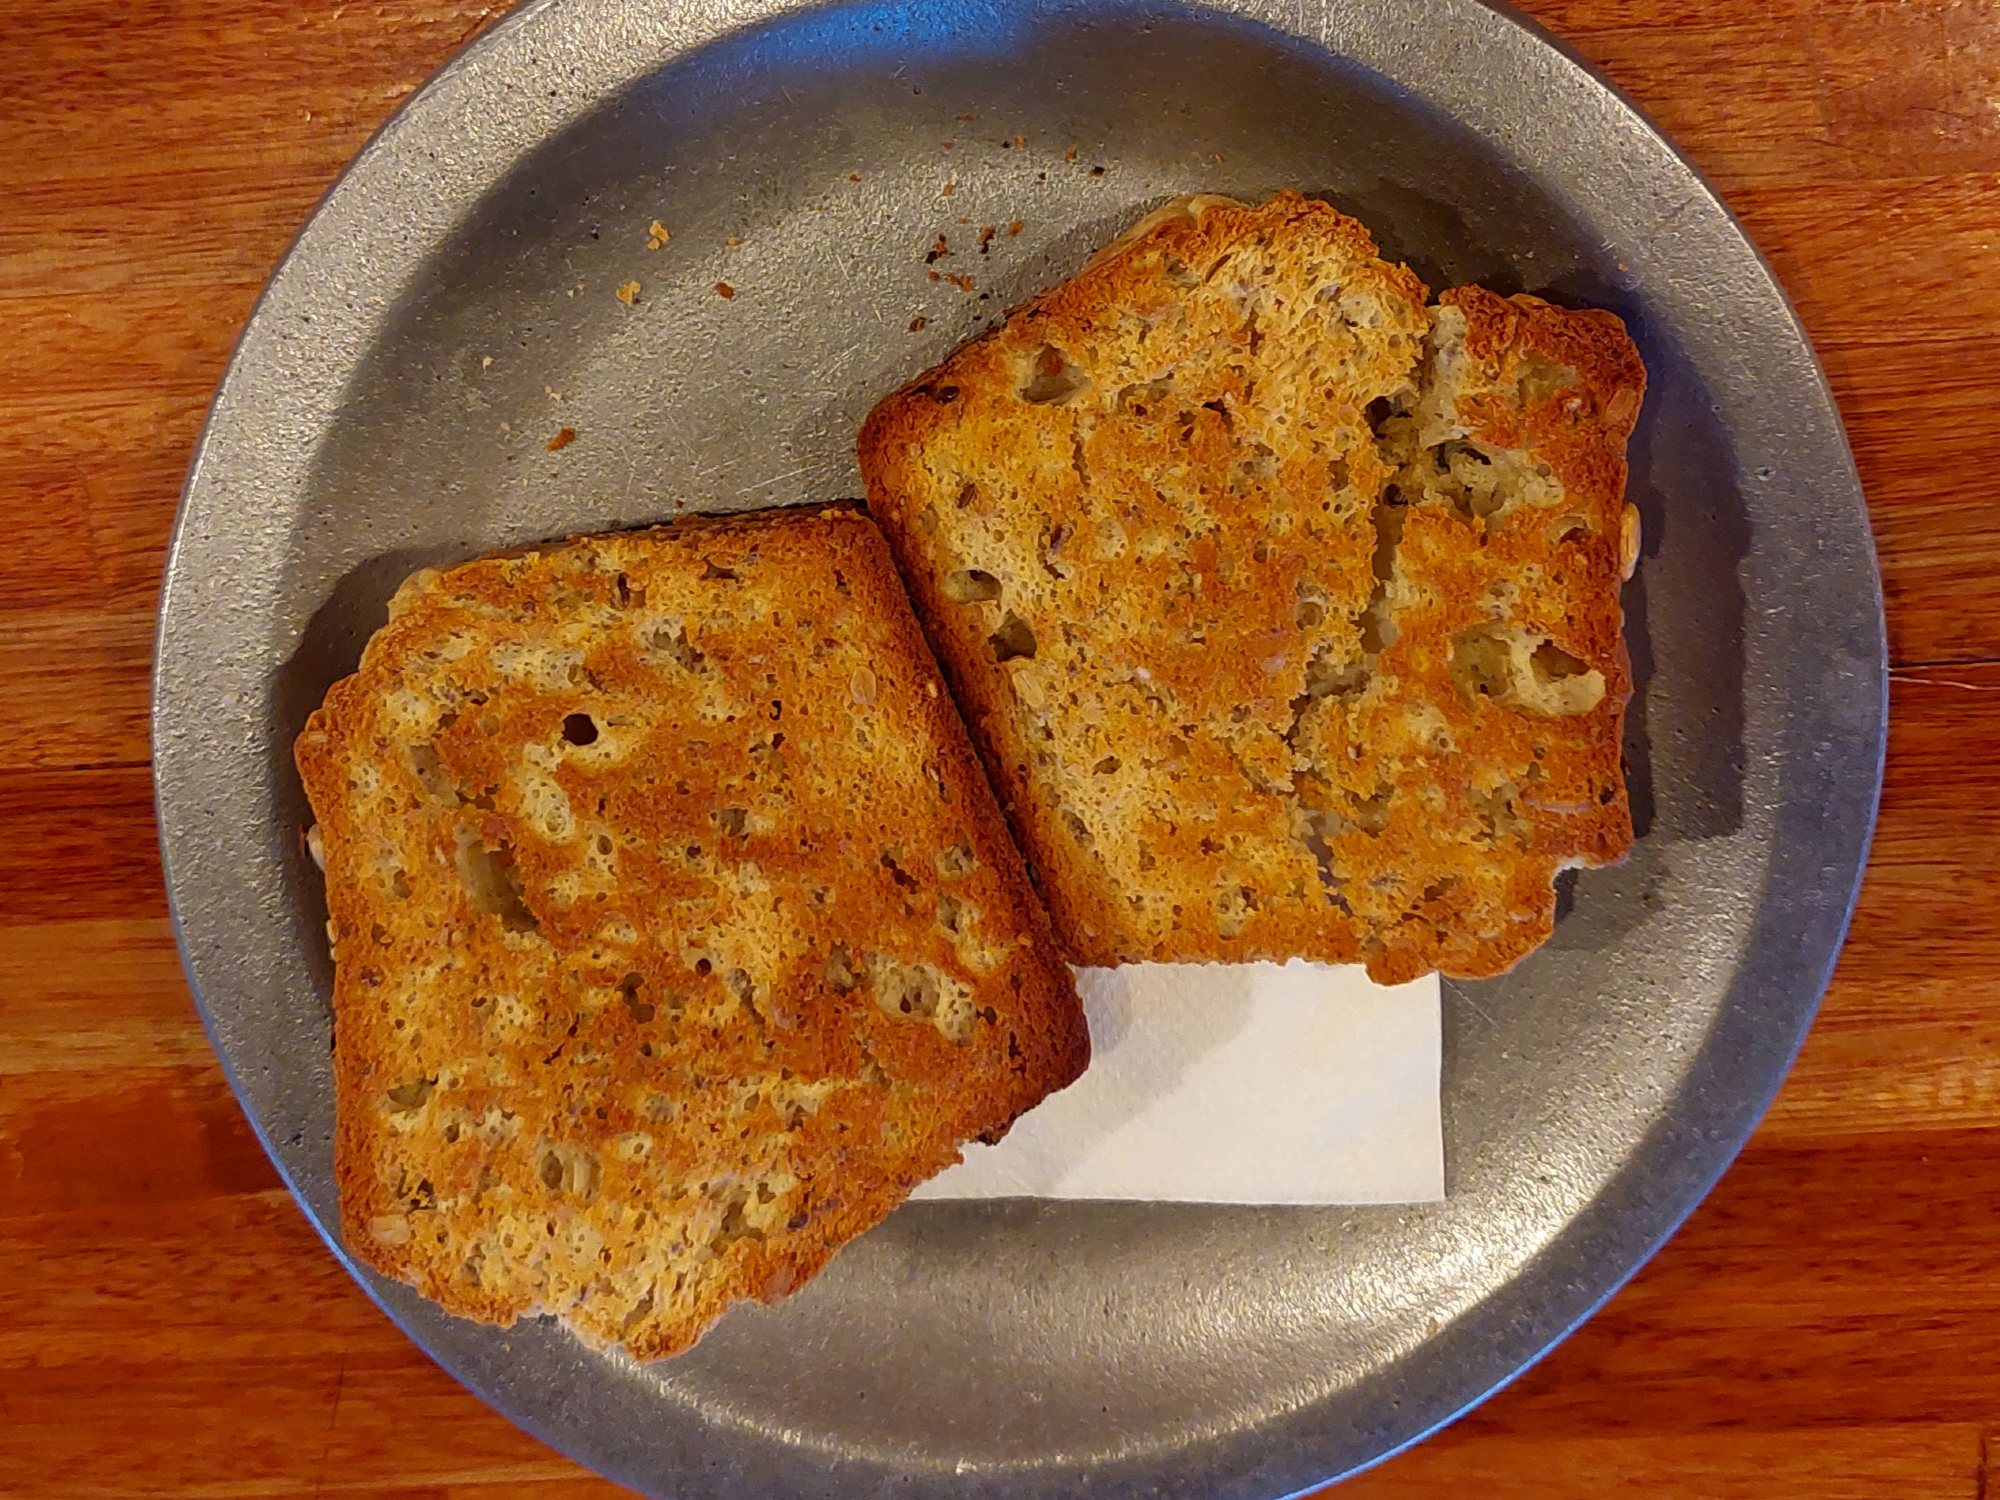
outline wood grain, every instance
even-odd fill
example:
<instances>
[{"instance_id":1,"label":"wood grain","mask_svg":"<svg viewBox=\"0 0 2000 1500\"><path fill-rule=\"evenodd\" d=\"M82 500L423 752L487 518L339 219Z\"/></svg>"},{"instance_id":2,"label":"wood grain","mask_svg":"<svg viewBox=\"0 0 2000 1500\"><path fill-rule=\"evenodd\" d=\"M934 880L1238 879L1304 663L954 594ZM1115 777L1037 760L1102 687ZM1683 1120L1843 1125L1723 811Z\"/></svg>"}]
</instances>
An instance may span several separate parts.
<instances>
[{"instance_id":1,"label":"wood grain","mask_svg":"<svg viewBox=\"0 0 2000 1500\"><path fill-rule=\"evenodd\" d=\"M10 11L0 157L0 489L11 540L0 558L0 951L0 1285L14 1291L0 1325L0 1494L73 1497L346 1495L374 1500L594 1500L619 1494L511 1427L430 1364L360 1295L292 1205L244 1123L196 1023L171 942L153 839L145 725L152 610L177 490L209 393L263 276L332 176L394 105L494 14L491 6L431 0L343 6L284 0L46 0ZM1860 905L1820 1022L1753 1144L1683 1231L1596 1319L1515 1385L1452 1429L1344 1487L1347 1495L1974 1500L2000 1485L2000 813L2000 470L1987 459L2000 429L2000 11L1991 0L1535 0L1529 9L1661 119L1732 203L1784 279L1834 381L1872 508L1898 666L1881 826Z\"/></svg>"}]
</instances>

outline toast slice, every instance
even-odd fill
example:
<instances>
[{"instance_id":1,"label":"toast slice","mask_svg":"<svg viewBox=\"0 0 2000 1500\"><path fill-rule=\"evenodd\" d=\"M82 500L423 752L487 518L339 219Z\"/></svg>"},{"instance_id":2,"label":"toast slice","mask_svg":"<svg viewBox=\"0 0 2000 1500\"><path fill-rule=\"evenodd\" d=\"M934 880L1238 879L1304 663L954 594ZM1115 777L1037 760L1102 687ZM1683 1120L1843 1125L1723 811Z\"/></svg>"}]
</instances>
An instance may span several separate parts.
<instances>
[{"instance_id":1,"label":"toast slice","mask_svg":"<svg viewBox=\"0 0 2000 1500\"><path fill-rule=\"evenodd\" d=\"M1183 199L1136 225L1083 270L876 406L858 440L866 486L1072 959L1081 963L1276 959L1365 960L1376 979L1498 973L1550 930L1556 866L1614 858L1628 840L1616 731L1627 687L1617 604L1624 445L1644 376L1616 320L1462 291L1444 299L1435 338L1425 288L1409 270L1382 262L1364 228L1326 205L1287 192L1254 209L1216 198ZM1463 521L1413 466L1490 449L1534 477ZM1461 605L1526 645L1527 672L1579 678L1554 696L1480 687L1481 641ZM1587 814L1548 794L1556 783L1602 797ZM1515 531L1564 552L1561 582ZM1412 563L1401 561L1401 528L1421 509ZM1543 524L1575 513L1588 521L1558 542ZM1550 589L1563 592L1561 628L1539 611ZM1564 761L1533 781L1520 758Z\"/></svg>"},{"instance_id":2,"label":"toast slice","mask_svg":"<svg viewBox=\"0 0 2000 1500\"><path fill-rule=\"evenodd\" d=\"M1393 983L1433 969L1456 977L1501 973L1549 937L1555 916L1554 877L1565 868L1618 862L1634 837L1622 764L1623 717L1632 686L1619 591L1639 558L1638 511L1625 502L1625 446L1644 396L1645 368L1617 316L1464 286L1440 296L1419 393L1379 425L1381 448L1397 472L1376 510L1377 578L1362 662L1337 689L1303 704L1292 739L1302 761L1294 784L1310 837L1320 842L1376 978Z\"/></svg>"},{"instance_id":3,"label":"toast slice","mask_svg":"<svg viewBox=\"0 0 2000 1500\"><path fill-rule=\"evenodd\" d=\"M684 1350L736 1299L782 1297L928 1178L1084 1069L1089 1045L1073 985L873 523L850 508L679 524L651 532L591 537L412 576L352 676L336 684L295 745L324 866L335 962L336 1165L346 1243L359 1258L463 1316L504 1324L533 1311L560 1315L585 1341L651 1359Z\"/></svg>"}]
</instances>

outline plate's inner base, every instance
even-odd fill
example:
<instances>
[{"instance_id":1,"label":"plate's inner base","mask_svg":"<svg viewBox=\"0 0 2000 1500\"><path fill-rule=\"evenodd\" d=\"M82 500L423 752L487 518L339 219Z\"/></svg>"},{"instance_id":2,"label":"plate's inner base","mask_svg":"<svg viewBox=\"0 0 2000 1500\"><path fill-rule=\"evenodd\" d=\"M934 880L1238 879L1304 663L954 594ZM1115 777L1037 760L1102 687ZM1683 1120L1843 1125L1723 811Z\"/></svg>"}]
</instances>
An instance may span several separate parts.
<instances>
[{"instance_id":1,"label":"plate's inner base","mask_svg":"<svg viewBox=\"0 0 2000 1500\"><path fill-rule=\"evenodd\" d=\"M1252 199L1289 185L1352 211L1436 288L1468 279L1610 306L1632 317L1655 375L1632 485L1655 533L1669 512L1689 518L1629 596L1641 683L1630 750L1646 837L1623 869L1582 876L1552 945L1503 983L1447 992L1449 1203L1413 1211L1004 1204L913 1206L844 1252L820 1281L782 1307L732 1313L691 1356L619 1378L655 1401L815 1448L917 1468L1143 1456L1265 1420L1344 1385L1396 1381L1395 1362L1522 1270L1616 1172L1681 1078L1712 1020L1751 911L1732 896L1748 849L1740 781L1740 601L1732 582L1745 540L1726 441L1677 353L1657 338L1602 241L1495 153L1365 72L1246 24L1117 10L949 15L883 6L821 13L752 31L669 68L522 161L400 293L319 452L285 590L318 609L277 684L280 747L358 652L396 582L413 567L527 539L719 510L855 495L852 437L867 407L1169 195L1201 190ZM510 1336L554 1368L595 1364L546 1327ZM303 934L318 896L302 861L293 871ZM331 1182L305 1175L315 1206L331 1217ZM467 1355L503 1387L520 1369ZM290 813L304 817L295 788L273 762ZM399 1297L418 1326L436 1316Z\"/></svg>"}]
</instances>

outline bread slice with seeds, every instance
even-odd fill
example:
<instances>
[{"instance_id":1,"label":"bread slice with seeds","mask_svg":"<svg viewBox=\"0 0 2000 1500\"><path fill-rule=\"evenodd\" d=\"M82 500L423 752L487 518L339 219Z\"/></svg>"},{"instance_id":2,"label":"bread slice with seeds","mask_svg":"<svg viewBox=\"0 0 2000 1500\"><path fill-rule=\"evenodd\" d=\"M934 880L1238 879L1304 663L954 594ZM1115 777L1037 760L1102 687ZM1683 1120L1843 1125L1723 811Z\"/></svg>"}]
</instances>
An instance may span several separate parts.
<instances>
[{"instance_id":1,"label":"bread slice with seeds","mask_svg":"<svg viewBox=\"0 0 2000 1500\"><path fill-rule=\"evenodd\" d=\"M1638 511L1625 502L1625 445L1644 395L1645 367L1616 316L1465 286L1440 296L1419 392L1379 425L1382 451L1397 470L1376 509L1377 563L1361 663L1333 689L1304 704L1293 737L1301 762L1294 786L1310 837L1322 845L1375 976L1391 983L1433 969L1476 978L1505 971L1553 931L1556 874L1571 866L1602 866L1624 858L1633 836L1620 747L1631 682L1619 590L1639 558Z\"/></svg>"},{"instance_id":2,"label":"bread slice with seeds","mask_svg":"<svg viewBox=\"0 0 2000 1500\"><path fill-rule=\"evenodd\" d=\"M1380 259L1364 227L1325 204L1285 192L1255 209L1214 197L1180 200L1137 224L1085 268L875 407L858 441L868 491L1072 957L1082 963L1306 958L1366 962L1377 979L1498 972L1548 933L1557 866L1616 857L1628 839L1616 730L1628 684L1617 607L1624 444L1644 375L1616 319L1461 290L1432 313L1417 277ZM1421 466L1490 467L1481 499L1455 506ZM1417 510L1411 563L1402 562L1400 527Z\"/></svg>"},{"instance_id":3,"label":"bread slice with seeds","mask_svg":"<svg viewBox=\"0 0 2000 1500\"><path fill-rule=\"evenodd\" d=\"M736 1299L782 1297L976 1139L988 1139L1084 1068L1089 1046L1073 985L872 521L850 508L681 524L651 532L592 537L415 575L401 588L355 675L336 684L295 745L324 864L335 961L336 1160L345 1242L360 1259L462 1315L500 1324L537 1310L562 1316L586 1341L652 1359L685 1349Z\"/></svg>"}]
</instances>

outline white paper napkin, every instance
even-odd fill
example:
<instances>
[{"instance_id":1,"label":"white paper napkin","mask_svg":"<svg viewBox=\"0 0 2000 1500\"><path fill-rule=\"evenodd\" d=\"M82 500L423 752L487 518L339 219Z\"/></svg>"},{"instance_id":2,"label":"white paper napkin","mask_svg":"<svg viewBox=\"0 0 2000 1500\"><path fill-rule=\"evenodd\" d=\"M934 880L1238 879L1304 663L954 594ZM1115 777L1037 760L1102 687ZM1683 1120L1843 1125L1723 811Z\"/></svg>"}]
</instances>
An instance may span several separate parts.
<instances>
[{"instance_id":1,"label":"white paper napkin","mask_svg":"<svg viewBox=\"0 0 2000 1500\"><path fill-rule=\"evenodd\" d=\"M1075 971L1090 1025L1094 1057L1083 1077L1018 1120L998 1146L967 1145L964 1162L917 1189L914 1198L1048 1197L1254 1204L1344 1204L1437 1201L1444 1195L1439 1093L1441 1034L1439 984L1434 975L1392 989L1374 985L1361 969L1294 962L1284 965L1141 965Z\"/></svg>"}]
</instances>

